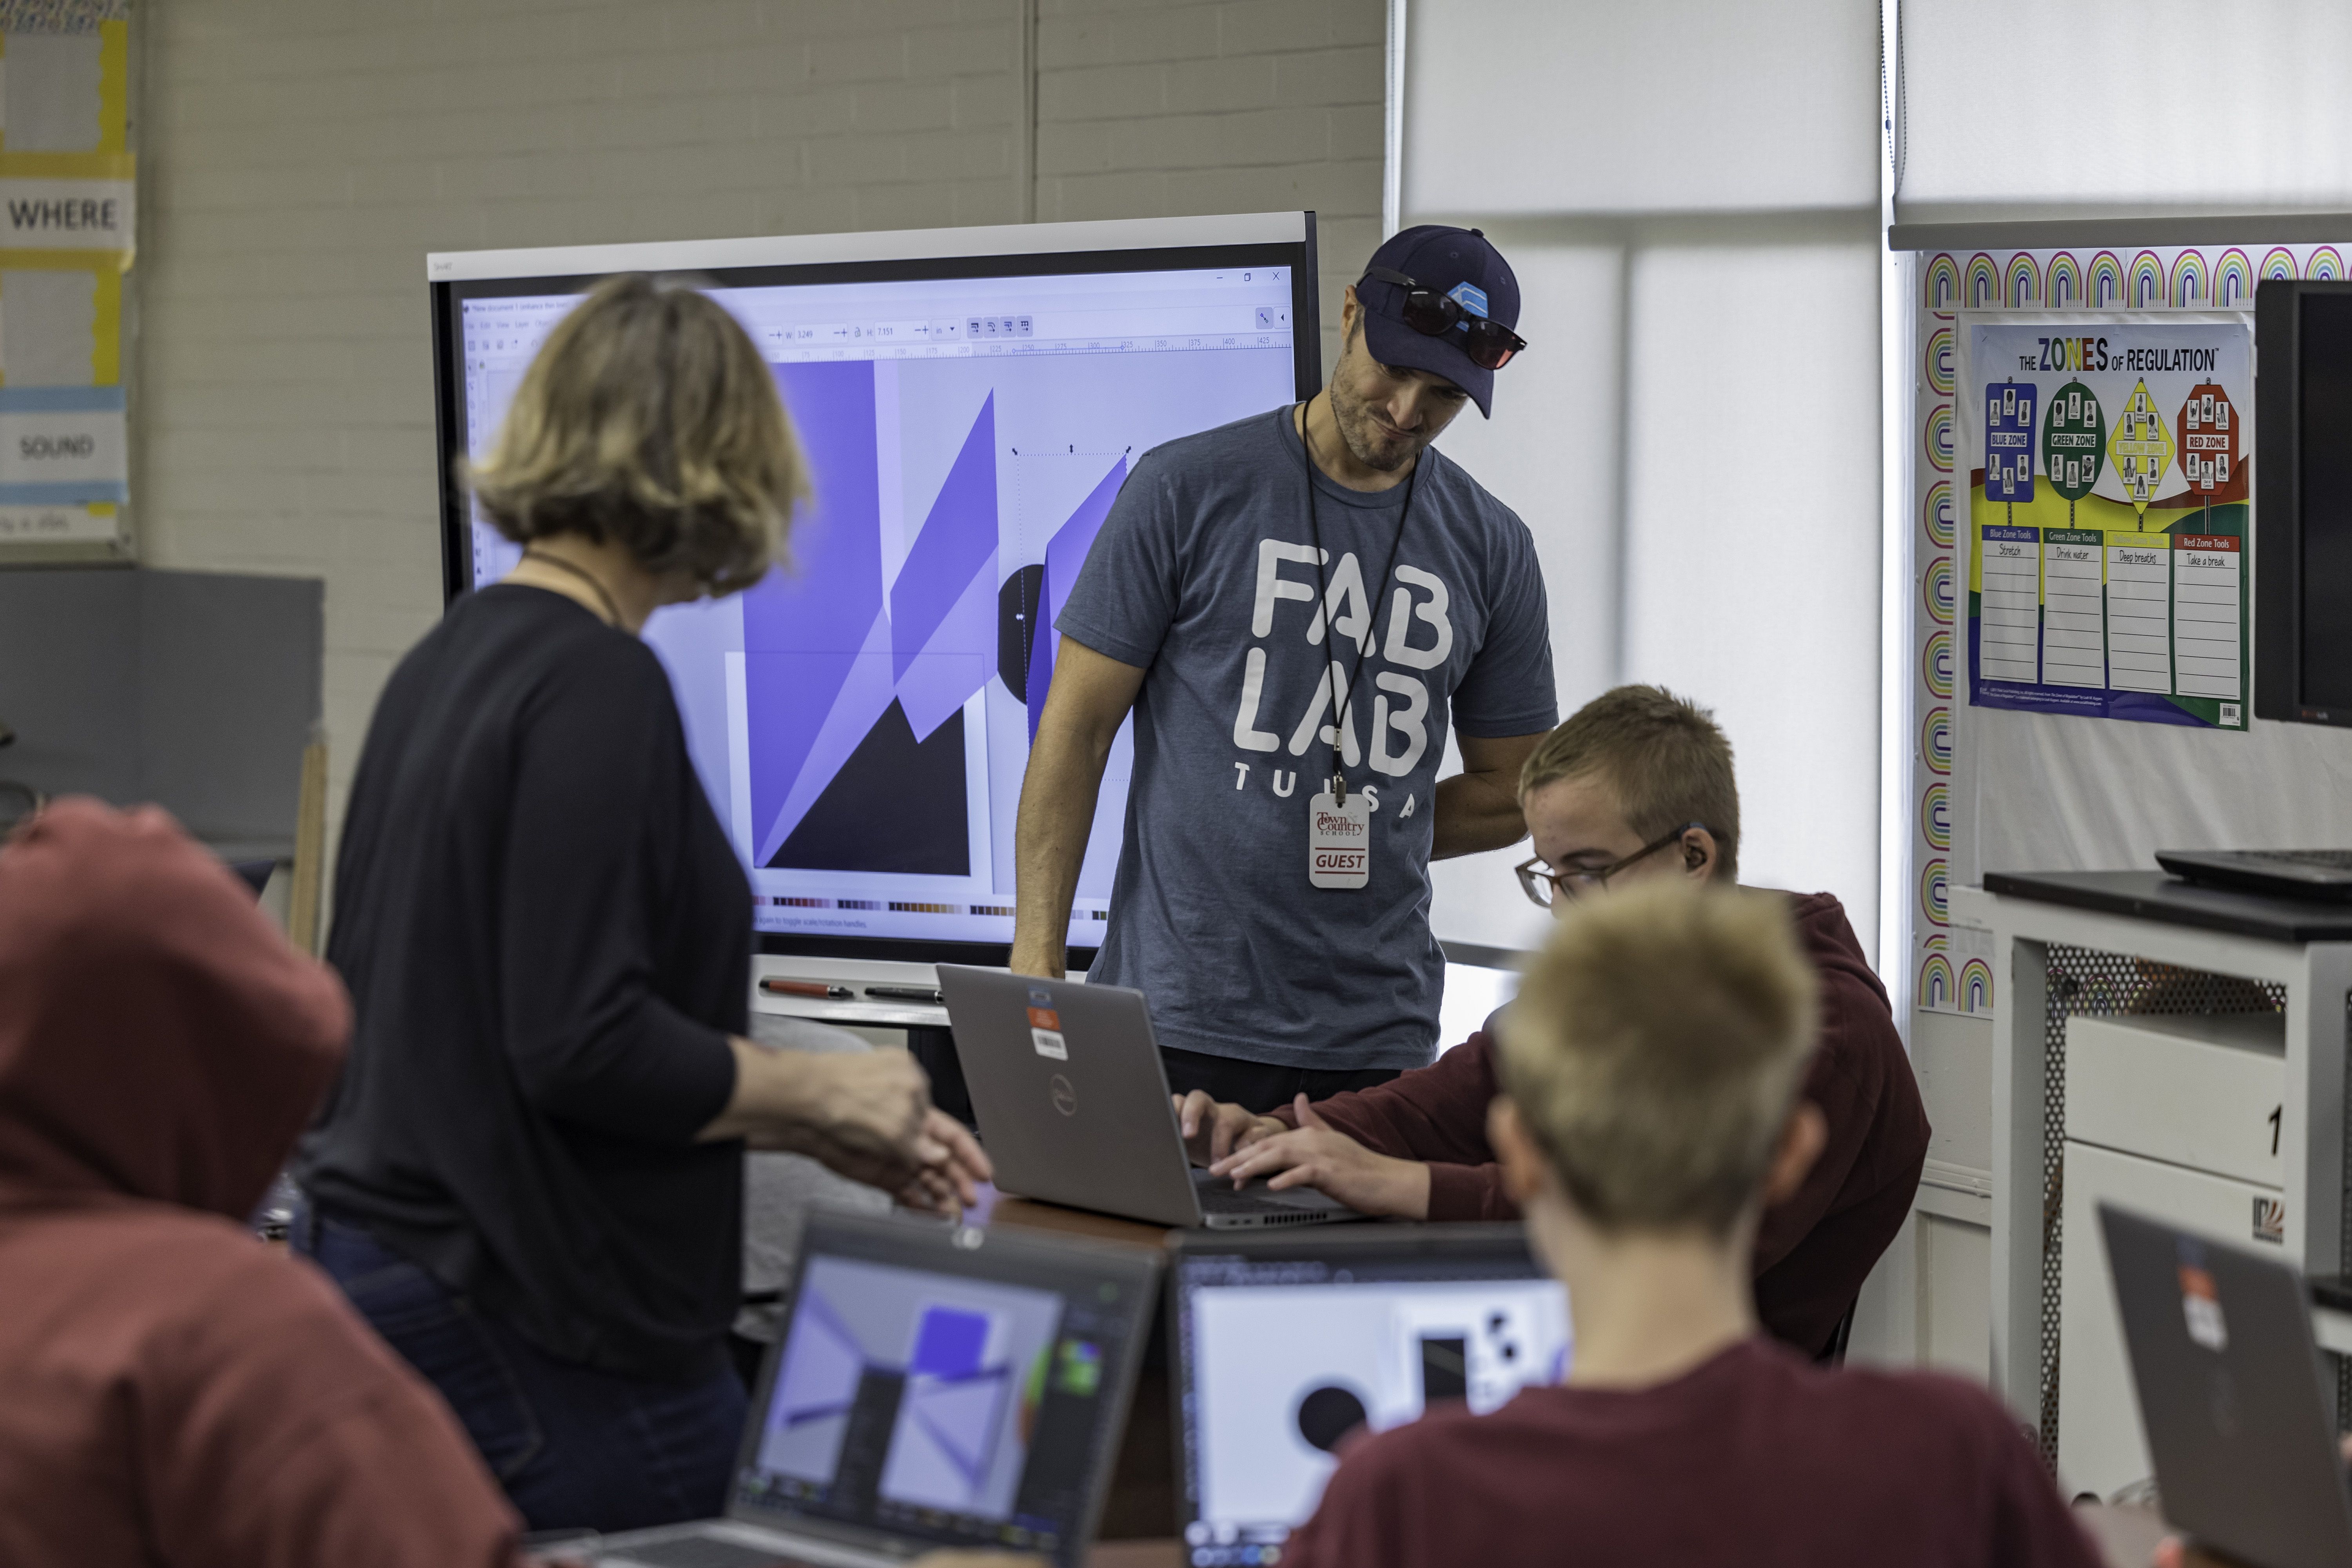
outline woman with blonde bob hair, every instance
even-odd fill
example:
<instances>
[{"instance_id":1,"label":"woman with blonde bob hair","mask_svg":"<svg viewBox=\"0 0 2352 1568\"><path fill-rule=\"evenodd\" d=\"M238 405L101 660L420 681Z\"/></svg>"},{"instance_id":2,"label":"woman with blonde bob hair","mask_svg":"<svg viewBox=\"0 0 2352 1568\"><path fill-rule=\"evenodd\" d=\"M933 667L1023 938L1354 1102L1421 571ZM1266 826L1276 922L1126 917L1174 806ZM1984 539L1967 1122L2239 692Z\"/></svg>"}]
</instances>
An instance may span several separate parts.
<instances>
[{"instance_id":1,"label":"woman with blonde bob hair","mask_svg":"<svg viewBox=\"0 0 2352 1568\"><path fill-rule=\"evenodd\" d=\"M964 1130L931 1108L922 1071L903 1053L817 1054L768 1049L747 1039L752 913L749 880L698 781L667 673L637 634L657 606L750 588L780 553L804 471L772 374L740 326L692 286L635 275L604 281L555 328L526 373L488 458L467 475L484 515L524 552L507 578L458 601L392 674L372 721L343 824L330 958L351 989L357 1018L351 1057L295 1162L308 1200L294 1237L390 1342L442 1392L531 1528L630 1529L721 1512L746 1402L724 1342L739 1302L743 1148L798 1151L916 1205L949 1212L972 1200L988 1163Z\"/></svg>"}]
</instances>

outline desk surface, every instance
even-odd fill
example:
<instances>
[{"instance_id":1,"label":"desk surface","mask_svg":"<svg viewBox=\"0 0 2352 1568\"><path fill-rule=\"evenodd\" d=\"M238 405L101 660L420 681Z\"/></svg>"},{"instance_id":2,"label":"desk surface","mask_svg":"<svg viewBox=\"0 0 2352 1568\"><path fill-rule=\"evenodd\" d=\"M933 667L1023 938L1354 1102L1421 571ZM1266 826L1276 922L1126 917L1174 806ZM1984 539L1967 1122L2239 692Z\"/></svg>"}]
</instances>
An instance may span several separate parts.
<instances>
[{"instance_id":1,"label":"desk surface","mask_svg":"<svg viewBox=\"0 0 2352 1568\"><path fill-rule=\"evenodd\" d=\"M1120 1242L1160 1250L1171 1227L1000 1194L989 1206L983 1224L1053 1234Z\"/></svg>"},{"instance_id":2,"label":"desk surface","mask_svg":"<svg viewBox=\"0 0 2352 1568\"><path fill-rule=\"evenodd\" d=\"M2158 1514L2144 1509L2088 1505L2076 1509L2074 1514L2096 1545L2105 1568L2149 1568L2157 1546L2169 1532ZM1088 1554L1087 1568L1181 1568L1181 1542L1171 1539L1099 1542ZM2192 1552L2184 1558L2184 1568L2221 1568L2200 1554Z\"/></svg>"},{"instance_id":3,"label":"desk surface","mask_svg":"<svg viewBox=\"0 0 2352 1568\"><path fill-rule=\"evenodd\" d=\"M2352 906L2296 900L2192 884L2156 870L2136 871L1986 872L1982 884L1988 893L2288 943L2352 941Z\"/></svg>"}]
</instances>

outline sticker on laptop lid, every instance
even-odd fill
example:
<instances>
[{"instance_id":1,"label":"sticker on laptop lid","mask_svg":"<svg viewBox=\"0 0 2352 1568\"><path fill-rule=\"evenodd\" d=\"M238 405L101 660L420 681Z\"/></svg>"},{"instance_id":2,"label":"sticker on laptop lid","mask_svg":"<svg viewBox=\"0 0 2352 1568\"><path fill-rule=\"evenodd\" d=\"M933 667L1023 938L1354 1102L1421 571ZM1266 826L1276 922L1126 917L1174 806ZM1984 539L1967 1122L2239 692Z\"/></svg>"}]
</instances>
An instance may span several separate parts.
<instances>
[{"instance_id":1,"label":"sticker on laptop lid","mask_svg":"<svg viewBox=\"0 0 2352 1568\"><path fill-rule=\"evenodd\" d=\"M1035 1050L1039 1056L1059 1060L1069 1059L1065 1036L1057 1030L1032 1026L1031 1034Z\"/></svg>"},{"instance_id":2,"label":"sticker on laptop lid","mask_svg":"<svg viewBox=\"0 0 2352 1568\"><path fill-rule=\"evenodd\" d=\"M2217 1353L2226 1351L2228 1342L2226 1327L2214 1279L2209 1270L2185 1262L2178 1267L2186 1329L2192 1342Z\"/></svg>"}]
</instances>

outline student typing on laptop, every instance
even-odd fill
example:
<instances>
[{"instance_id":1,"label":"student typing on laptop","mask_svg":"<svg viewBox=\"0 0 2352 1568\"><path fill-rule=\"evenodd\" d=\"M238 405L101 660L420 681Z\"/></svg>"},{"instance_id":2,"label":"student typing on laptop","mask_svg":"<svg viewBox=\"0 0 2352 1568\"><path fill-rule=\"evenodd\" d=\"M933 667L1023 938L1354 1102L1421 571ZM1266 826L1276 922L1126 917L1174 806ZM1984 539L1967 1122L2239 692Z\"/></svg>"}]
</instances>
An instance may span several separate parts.
<instances>
[{"instance_id":1,"label":"student typing on laptop","mask_svg":"<svg viewBox=\"0 0 2352 1568\"><path fill-rule=\"evenodd\" d=\"M1526 1389L1490 1415L1451 1409L1347 1445L1316 1514L1286 1544L1289 1568L1476 1563L1493 1568L1559 1562L1567 1542L1579 1560L1625 1564L1867 1563L2086 1567L2098 1562L2011 1417L1987 1393L1953 1378L1815 1368L1759 1333L1748 1265L1766 1202L1798 1191L1827 1140L1822 1110L1801 1095L1820 990L1782 900L1667 884L1580 906L1563 922L1501 1026L1502 1097L1490 1110L1500 1181L1568 1294L1575 1349L1563 1384Z\"/></svg>"},{"instance_id":2,"label":"student typing on laptop","mask_svg":"<svg viewBox=\"0 0 2352 1568\"><path fill-rule=\"evenodd\" d=\"M1837 898L1818 893L1786 898L1800 941L1821 989L1820 1022L1802 1090L1825 1119L1826 1146L1802 1182L1765 1212L1754 1257L1759 1310L1768 1331L1809 1354L1826 1350L1871 1268L1906 1220L1924 1163L1930 1129L1883 988L1868 965ZM1528 895L1559 914L1603 892L1665 881L1731 885L1736 879L1740 813L1730 742L1706 710L1657 687L1626 686L1600 696L1544 738L1529 759L1518 787L1537 857L1519 869ZM1405 1073L1391 1083L1259 1117L1194 1093L1178 1106L1193 1157L1237 1178L1271 1177L1270 1186L1311 1185L1362 1212L1434 1220L1512 1219L1517 1213L1487 1137L1487 1108L1496 1091L1494 1019L1430 1067Z\"/></svg>"}]
</instances>

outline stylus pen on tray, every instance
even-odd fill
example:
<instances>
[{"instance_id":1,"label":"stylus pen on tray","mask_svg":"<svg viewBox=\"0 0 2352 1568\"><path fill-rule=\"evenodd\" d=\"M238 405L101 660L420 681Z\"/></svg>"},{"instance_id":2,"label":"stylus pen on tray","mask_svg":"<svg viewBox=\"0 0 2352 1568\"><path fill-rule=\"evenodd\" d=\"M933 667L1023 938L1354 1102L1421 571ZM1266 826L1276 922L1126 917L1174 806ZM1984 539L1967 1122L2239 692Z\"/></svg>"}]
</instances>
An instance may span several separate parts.
<instances>
[{"instance_id":1,"label":"stylus pen on tray","mask_svg":"<svg viewBox=\"0 0 2352 1568\"><path fill-rule=\"evenodd\" d=\"M874 999L911 1002L937 1005L943 1003L943 994L936 988L892 985L868 985L864 988L866 996Z\"/></svg>"},{"instance_id":2,"label":"stylus pen on tray","mask_svg":"<svg viewBox=\"0 0 2352 1568\"><path fill-rule=\"evenodd\" d=\"M793 980L766 976L759 982L759 987L763 993L836 1001L855 999L853 991L845 986L820 982Z\"/></svg>"}]
</instances>

